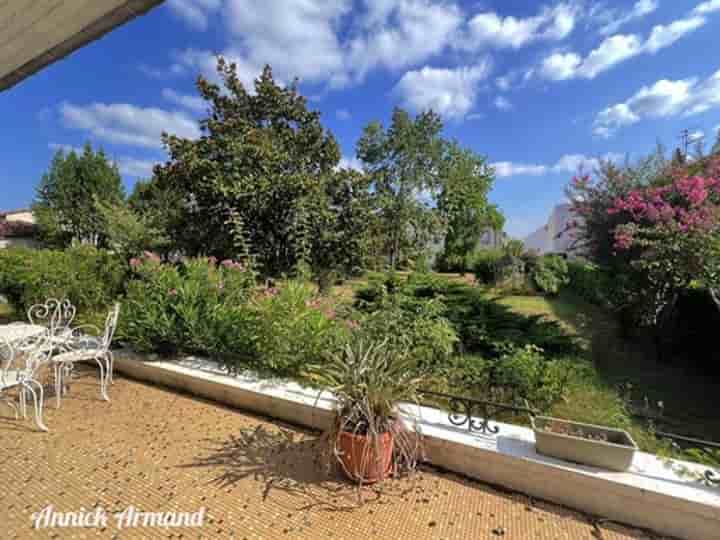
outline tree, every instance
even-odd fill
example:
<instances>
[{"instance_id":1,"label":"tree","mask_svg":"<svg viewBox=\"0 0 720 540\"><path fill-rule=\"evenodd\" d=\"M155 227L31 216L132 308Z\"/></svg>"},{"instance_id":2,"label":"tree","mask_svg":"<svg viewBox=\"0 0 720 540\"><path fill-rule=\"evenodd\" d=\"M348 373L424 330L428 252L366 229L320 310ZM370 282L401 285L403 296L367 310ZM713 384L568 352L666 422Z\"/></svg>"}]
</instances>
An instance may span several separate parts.
<instances>
[{"instance_id":1,"label":"tree","mask_svg":"<svg viewBox=\"0 0 720 540\"><path fill-rule=\"evenodd\" d=\"M249 251L265 273L276 274L293 271L307 246L302 239L324 219L320 214L329 210L323 201L328 201L342 178L333 172L340 160L339 148L332 134L323 128L318 112L308 110L305 98L299 94L296 83L283 88L275 82L269 65L255 82L255 93L246 90L238 78L235 65L219 57L217 67L223 88L202 77L198 79L198 91L209 104L209 116L201 122L203 136L196 141L165 134L163 138L170 155L168 162L155 168L154 189L163 194L172 194L176 208L167 225L170 233L184 253L234 258L240 249Z\"/></svg>"},{"instance_id":2,"label":"tree","mask_svg":"<svg viewBox=\"0 0 720 540\"><path fill-rule=\"evenodd\" d=\"M305 199L303 210L308 217L307 221L303 220L303 240L302 245L306 247L301 258L317 279L321 292L325 292L329 287L334 273L349 274L356 273L365 267L369 251L369 232L374 219L372 208L372 199L369 189L369 178L363 174L353 170L345 169L333 173L332 181L317 193Z\"/></svg>"},{"instance_id":3,"label":"tree","mask_svg":"<svg viewBox=\"0 0 720 540\"><path fill-rule=\"evenodd\" d=\"M453 141L446 146L440 171L440 186L437 207L447 226L447 232L445 236L443 258L447 260L454 258L464 261L467 255L475 250L482 234L489 228L500 231L504 224L504 218L497 208L488 202L488 194L494 181L494 174L484 158L467 149L463 149Z\"/></svg>"},{"instance_id":4,"label":"tree","mask_svg":"<svg viewBox=\"0 0 720 540\"><path fill-rule=\"evenodd\" d=\"M379 213L380 225L384 237L390 264L393 268L426 248L440 225L435 212L427 199L427 194L431 195L439 189L444 142L440 135L442 124L440 117L432 111L422 113L413 118L404 110L396 108L393 113L391 126L386 130L380 122L371 122L365 129L357 145L357 155L370 179Z\"/></svg>"},{"instance_id":5,"label":"tree","mask_svg":"<svg viewBox=\"0 0 720 540\"><path fill-rule=\"evenodd\" d=\"M64 247L76 242L98 246L105 245L107 238L104 228L104 222L95 203L96 200L110 204L120 204L125 196L123 185L117 165L109 161L103 150L94 151L90 144L86 144L81 154L72 151L66 155L61 149L55 154L48 172L44 174L38 189L33 209L41 236L48 243Z\"/></svg>"},{"instance_id":6,"label":"tree","mask_svg":"<svg viewBox=\"0 0 720 540\"><path fill-rule=\"evenodd\" d=\"M103 222L103 229L107 238L107 245L126 259L137 256L146 251L163 252L170 242L161 229L155 226L151 218L134 211L126 204L114 204L96 200L96 206Z\"/></svg>"}]
</instances>

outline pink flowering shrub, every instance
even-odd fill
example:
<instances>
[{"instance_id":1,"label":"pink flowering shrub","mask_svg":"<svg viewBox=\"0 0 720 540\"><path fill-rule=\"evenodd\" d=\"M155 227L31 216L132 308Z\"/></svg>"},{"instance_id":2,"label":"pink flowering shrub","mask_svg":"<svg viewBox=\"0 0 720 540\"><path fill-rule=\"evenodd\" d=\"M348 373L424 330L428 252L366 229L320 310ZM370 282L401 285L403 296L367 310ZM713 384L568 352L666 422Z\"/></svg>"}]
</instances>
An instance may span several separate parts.
<instances>
[{"instance_id":1,"label":"pink flowering shrub","mask_svg":"<svg viewBox=\"0 0 720 540\"><path fill-rule=\"evenodd\" d=\"M618 278L617 285L626 304L636 304L642 322L654 324L660 311L683 289L694 286L717 288L720 284L720 158L714 157L688 167L664 167L646 174L630 169L606 168L594 183L589 176L575 178L567 190L577 219L573 227L578 236L584 253L597 263L609 267Z\"/></svg>"}]
</instances>

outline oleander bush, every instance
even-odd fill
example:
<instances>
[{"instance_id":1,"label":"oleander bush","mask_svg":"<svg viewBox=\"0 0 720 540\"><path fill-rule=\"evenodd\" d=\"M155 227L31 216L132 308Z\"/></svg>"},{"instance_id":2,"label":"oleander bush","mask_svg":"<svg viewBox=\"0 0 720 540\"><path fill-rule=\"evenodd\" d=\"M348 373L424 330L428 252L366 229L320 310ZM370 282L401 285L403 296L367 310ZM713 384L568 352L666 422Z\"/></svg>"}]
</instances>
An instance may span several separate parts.
<instances>
[{"instance_id":1,"label":"oleander bush","mask_svg":"<svg viewBox=\"0 0 720 540\"><path fill-rule=\"evenodd\" d=\"M5 295L18 313L24 313L31 305L45 302L47 298L68 299L78 308L79 314L90 311L104 310L121 294L128 271L128 266L121 258L107 251L88 246L76 246L64 250L13 248L0 251L0 293Z\"/></svg>"},{"instance_id":2,"label":"oleander bush","mask_svg":"<svg viewBox=\"0 0 720 540\"><path fill-rule=\"evenodd\" d=\"M253 336L256 332L256 321L246 308L255 286L255 273L242 264L228 260L218 264L214 259L187 259L177 264L162 263L157 255L146 253L143 257L132 259L133 279L128 283L117 336L138 350L170 355L180 351L210 353L225 358L231 356L249 361L256 357Z\"/></svg>"}]
</instances>

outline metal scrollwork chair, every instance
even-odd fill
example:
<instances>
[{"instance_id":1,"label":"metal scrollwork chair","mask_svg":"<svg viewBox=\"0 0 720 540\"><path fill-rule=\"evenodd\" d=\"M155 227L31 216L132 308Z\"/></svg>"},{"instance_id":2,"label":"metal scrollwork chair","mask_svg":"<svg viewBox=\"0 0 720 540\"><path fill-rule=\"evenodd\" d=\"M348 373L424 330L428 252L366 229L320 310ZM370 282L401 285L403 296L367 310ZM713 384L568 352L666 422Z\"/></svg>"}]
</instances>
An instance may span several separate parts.
<instances>
[{"instance_id":1,"label":"metal scrollwork chair","mask_svg":"<svg viewBox=\"0 0 720 540\"><path fill-rule=\"evenodd\" d=\"M19 392L20 410L23 418L27 418L27 395L32 396L34 407L36 424L41 431L49 431L43 422L42 415L44 395L43 385L38 379L38 374L42 366L49 364L51 355L50 334L48 333L41 337L37 337L15 346L0 338L0 397L8 391L16 388ZM18 411L14 403L5 396L3 400L14 409L16 419Z\"/></svg>"},{"instance_id":2,"label":"metal scrollwork chair","mask_svg":"<svg viewBox=\"0 0 720 540\"><path fill-rule=\"evenodd\" d=\"M74 365L80 362L95 361L99 368L100 390L101 396L106 402L110 400L107 391L108 387L113 381L113 375L114 360L110 348L119 317L120 306L117 302L107 316L104 330L102 331L93 325L82 325L69 330L60 347L63 352L53 357L55 376L56 407L60 406L61 395L65 389L64 380L71 376Z\"/></svg>"},{"instance_id":3,"label":"metal scrollwork chair","mask_svg":"<svg viewBox=\"0 0 720 540\"><path fill-rule=\"evenodd\" d=\"M68 299L61 300L50 298L43 304L34 305L29 308L27 314L30 324L44 326L48 328L53 336L57 338L61 338L67 335L76 314L76 309Z\"/></svg>"}]
</instances>

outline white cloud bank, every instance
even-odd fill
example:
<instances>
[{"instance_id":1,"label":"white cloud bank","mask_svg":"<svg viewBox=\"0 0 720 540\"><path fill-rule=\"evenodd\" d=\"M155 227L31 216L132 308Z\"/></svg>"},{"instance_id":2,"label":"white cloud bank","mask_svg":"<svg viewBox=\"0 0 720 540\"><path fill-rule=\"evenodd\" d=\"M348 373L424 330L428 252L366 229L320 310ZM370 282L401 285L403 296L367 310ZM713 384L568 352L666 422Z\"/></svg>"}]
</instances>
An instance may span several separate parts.
<instances>
[{"instance_id":1,"label":"white cloud bank","mask_svg":"<svg viewBox=\"0 0 720 540\"><path fill-rule=\"evenodd\" d=\"M128 104L113 104L95 103L87 105L76 105L65 102L60 105L60 114L65 126L89 132L98 139L117 144L150 148L162 148L161 134L165 132L188 138L197 138L201 135L198 123L183 112L171 111L155 108L143 108Z\"/></svg>"},{"instance_id":2,"label":"white cloud bank","mask_svg":"<svg viewBox=\"0 0 720 540\"><path fill-rule=\"evenodd\" d=\"M516 176L542 176L552 173L575 173L581 170L591 171L599 166L600 159L606 160L617 161L623 157L615 153L609 153L599 158L588 157L582 154L568 154L561 157L554 165L532 164L510 162L506 161L493 163L491 165L495 170L496 176L502 178Z\"/></svg>"},{"instance_id":3,"label":"white cloud bank","mask_svg":"<svg viewBox=\"0 0 720 540\"><path fill-rule=\"evenodd\" d=\"M660 24L653 27L649 35L645 38L638 34L617 34L608 36L594 49L584 57L573 51L557 51L546 57L536 71L542 78L555 81L580 78L591 79L624 61L642 54L654 54L663 49L672 45L683 37L693 32L706 24L707 20L703 15L711 12L710 8L702 8L702 3L685 17L664 25ZM637 2L632 13L640 13L653 7L652 3ZM630 18L638 18L638 14Z\"/></svg>"},{"instance_id":4,"label":"white cloud bank","mask_svg":"<svg viewBox=\"0 0 720 540\"><path fill-rule=\"evenodd\" d=\"M425 67L419 70L407 72L396 85L394 92L400 96L405 106L415 111L421 111L431 108L445 117L455 119L462 118L472 110L476 100L479 83L488 77L490 70L490 63L487 59L478 65L461 67L452 69Z\"/></svg>"},{"instance_id":5,"label":"white cloud bank","mask_svg":"<svg viewBox=\"0 0 720 540\"><path fill-rule=\"evenodd\" d=\"M720 69L705 80L695 78L676 80L670 80L662 79L649 86L644 86L626 101L612 105L597 114L593 126L594 134L603 137L610 137L620 128L635 124L646 118L660 118L681 115L688 116L704 112L713 108L720 106Z\"/></svg>"}]
</instances>

